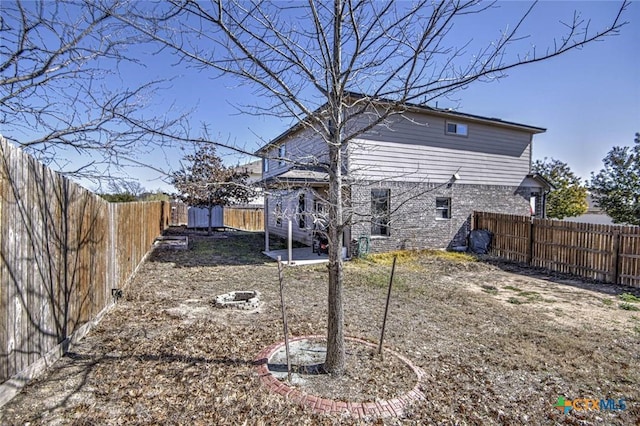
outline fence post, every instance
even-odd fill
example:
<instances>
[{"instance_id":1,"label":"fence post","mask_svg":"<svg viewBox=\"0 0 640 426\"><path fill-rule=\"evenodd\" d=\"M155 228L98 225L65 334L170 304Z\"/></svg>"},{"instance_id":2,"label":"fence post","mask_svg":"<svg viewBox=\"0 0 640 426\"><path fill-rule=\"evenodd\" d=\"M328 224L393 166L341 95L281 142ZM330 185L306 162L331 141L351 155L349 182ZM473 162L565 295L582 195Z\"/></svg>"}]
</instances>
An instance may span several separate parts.
<instances>
[{"instance_id":1,"label":"fence post","mask_svg":"<svg viewBox=\"0 0 640 426\"><path fill-rule=\"evenodd\" d=\"M619 229L615 229L613 235L613 240L614 246L612 251L613 253L613 260L614 276L613 283L618 285L620 270L621 263L620 252L620 243L621 235Z\"/></svg>"},{"instance_id":2,"label":"fence post","mask_svg":"<svg viewBox=\"0 0 640 426\"><path fill-rule=\"evenodd\" d=\"M534 241L534 218L532 217L530 218L529 227L529 232L528 251L526 261L527 265L531 265L533 257Z\"/></svg>"},{"instance_id":3,"label":"fence post","mask_svg":"<svg viewBox=\"0 0 640 426\"><path fill-rule=\"evenodd\" d=\"M165 219L166 221L165 214L165 201L160 201L160 216L159 233L161 236L164 232L165 228Z\"/></svg>"},{"instance_id":4,"label":"fence post","mask_svg":"<svg viewBox=\"0 0 640 426\"><path fill-rule=\"evenodd\" d=\"M119 275L120 265L119 263L120 259L118 255L118 213L119 211L117 203L108 203L109 215L109 225L110 243L109 252L106 259L110 268L112 280L110 284L107 288L108 296L110 296L111 288L117 288L119 284Z\"/></svg>"}]
</instances>

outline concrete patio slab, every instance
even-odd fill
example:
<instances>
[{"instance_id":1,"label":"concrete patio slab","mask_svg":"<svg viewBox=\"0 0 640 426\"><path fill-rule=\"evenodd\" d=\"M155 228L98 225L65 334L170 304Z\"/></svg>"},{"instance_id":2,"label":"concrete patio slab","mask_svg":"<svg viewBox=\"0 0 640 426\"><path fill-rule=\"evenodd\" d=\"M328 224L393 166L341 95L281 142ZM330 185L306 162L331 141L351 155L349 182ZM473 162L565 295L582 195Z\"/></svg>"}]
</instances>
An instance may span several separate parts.
<instances>
[{"instance_id":1,"label":"concrete patio slab","mask_svg":"<svg viewBox=\"0 0 640 426\"><path fill-rule=\"evenodd\" d=\"M300 248L292 248L292 260L289 264L288 249L280 250L263 251L264 254L275 260L280 256L281 257L281 261L293 266L298 265L306 265L324 263L328 263L328 256L325 254L318 254L313 252L311 247L304 247Z\"/></svg>"}]
</instances>

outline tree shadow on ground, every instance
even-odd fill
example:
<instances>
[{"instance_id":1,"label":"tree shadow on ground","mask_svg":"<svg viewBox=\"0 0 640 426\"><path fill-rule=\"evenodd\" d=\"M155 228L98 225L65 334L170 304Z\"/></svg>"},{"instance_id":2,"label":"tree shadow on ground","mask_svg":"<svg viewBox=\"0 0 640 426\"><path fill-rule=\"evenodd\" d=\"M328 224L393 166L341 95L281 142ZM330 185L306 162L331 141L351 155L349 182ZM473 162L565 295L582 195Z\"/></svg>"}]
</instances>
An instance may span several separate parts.
<instances>
[{"instance_id":1,"label":"tree shadow on ground","mask_svg":"<svg viewBox=\"0 0 640 426\"><path fill-rule=\"evenodd\" d=\"M551 282L609 295L620 295L624 293L630 293L640 298L640 288L633 287L594 280L571 274L552 271L544 268L533 267L524 263L506 260L490 256L479 256L479 259L483 262L499 268L504 271Z\"/></svg>"},{"instance_id":2,"label":"tree shadow on ground","mask_svg":"<svg viewBox=\"0 0 640 426\"><path fill-rule=\"evenodd\" d=\"M204 230L196 230L183 227L173 227L166 230L164 235L170 237L188 237L188 248L160 247L155 247L148 259L151 262L169 262L175 264L175 267L231 266L236 265L261 265L276 261L263 254L264 248L264 232L252 232L227 229L212 231L210 235ZM270 242L270 249L274 250L287 248L284 239L272 236Z\"/></svg>"},{"instance_id":3,"label":"tree shadow on ground","mask_svg":"<svg viewBox=\"0 0 640 426\"><path fill-rule=\"evenodd\" d=\"M130 254L129 246L117 251L111 249L111 239L120 236L117 227L111 224L112 210L105 201L49 169L29 156L10 146L0 136L0 227L0 308L0 382L10 381L7 394L0 388L0 396L11 394L30 375L39 368L36 362L59 348L65 349L69 338L98 315L109 303L108 292L113 285L114 275L105 258L116 257L116 253Z\"/></svg>"},{"instance_id":4,"label":"tree shadow on ground","mask_svg":"<svg viewBox=\"0 0 640 426\"><path fill-rule=\"evenodd\" d=\"M216 358L198 357L168 352L154 353L113 355L109 354L98 355L87 353L80 353L71 351L66 353L60 362L67 364L63 367L59 368L45 378L39 379L27 386L25 394L30 395L29 387L33 387L35 392L42 392L41 389L56 389L56 395L52 398L43 394L40 399L44 406L37 412L30 413L28 421L47 423L48 416L57 409L63 410L75 404L74 400L80 397L84 393L91 394L99 384L93 379L92 374L98 367L111 364L120 364L133 362L142 363L158 363L175 364L188 366L193 365L220 365L232 367L241 365L254 366L259 363L254 360L241 359L225 357ZM73 387L68 385L74 383Z\"/></svg>"}]
</instances>

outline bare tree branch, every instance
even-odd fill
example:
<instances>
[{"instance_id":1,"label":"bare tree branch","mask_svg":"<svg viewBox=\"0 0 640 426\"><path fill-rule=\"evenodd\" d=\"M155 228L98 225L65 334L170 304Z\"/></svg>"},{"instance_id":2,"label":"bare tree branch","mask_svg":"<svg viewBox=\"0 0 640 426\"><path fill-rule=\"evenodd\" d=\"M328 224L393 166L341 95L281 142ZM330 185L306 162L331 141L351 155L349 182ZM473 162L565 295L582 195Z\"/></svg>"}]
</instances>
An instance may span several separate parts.
<instances>
[{"instance_id":1,"label":"bare tree branch","mask_svg":"<svg viewBox=\"0 0 640 426\"><path fill-rule=\"evenodd\" d=\"M105 177L105 170L121 168L120 157L135 157L175 141L147 132L149 127L168 134L168 129L183 125L186 114L170 118L149 116L145 108L155 93L168 87L170 82L157 80L139 83L123 82L119 77L120 66L143 65L130 49L148 41L141 33L116 19L114 15L125 12L130 6L126 1L103 1L75 0L54 2L38 1L7 0L2 2L0 57L0 123L4 136L48 164L71 177L83 177L95 180ZM87 159L84 165L70 164L63 159L68 157L68 152L76 153ZM135 126L136 122L145 122L146 128Z\"/></svg>"},{"instance_id":2,"label":"bare tree branch","mask_svg":"<svg viewBox=\"0 0 640 426\"><path fill-rule=\"evenodd\" d=\"M249 113L279 116L297 123L292 131L298 137L316 138L325 143L321 154L286 155L282 160L293 166L320 167L328 176L326 194L316 194L327 201L327 234L329 241L328 349L325 369L339 375L344 367L344 342L342 332L342 231L358 214L358 206L350 205L349 192L355 177L346 174L347 149L359 136L385 126L415 107L425 107L433 100L451 95L473 83L503 78L509 70L553 58L615 34L625 25L623 14L629 4L625 1L616 6L609 23L596 31L577 14L565 26L565 32L554 39L545 51L521 44L529 37L524 28L537 4L527 6L511 28L504 30L496 40L478 49L472 39L462 43L454 39L456 24L471 17L479 18L496 5L478 0L420 0L414 3L359 0L335 0L331 3L313 0L291 6L286 2L254 0L239 1L227 0L173 0L168 3L143 4L118 19L137 29L196 68L219 75L229 75L253 86L261 100L250 101L239 107ZM264 158L273 155L266 149L260 152ZM407 196L421 196L409 189Z\"/></svg>"}]
</instances>

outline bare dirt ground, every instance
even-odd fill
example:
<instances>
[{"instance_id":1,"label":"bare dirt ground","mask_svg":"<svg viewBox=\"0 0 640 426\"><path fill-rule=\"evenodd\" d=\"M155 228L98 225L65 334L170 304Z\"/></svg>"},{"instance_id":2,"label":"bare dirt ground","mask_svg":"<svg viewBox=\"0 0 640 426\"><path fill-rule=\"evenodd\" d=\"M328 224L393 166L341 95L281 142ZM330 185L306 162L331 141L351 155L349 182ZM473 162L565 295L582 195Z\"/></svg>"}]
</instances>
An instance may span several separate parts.
<instances>
[{"instance_id":1,"label":"bare dirt ground","mask_svg":"<svg viewBox=\"0 0 640 426\"><path fill-rule=\"evenodd\" d=\"M210 236L191 232L189 250L157 249L144 264L133 282L124 291L124 297L78 345L0 411L0 424L99 424L109 425L150 424L257 425L266 424L501 424L634 425L640 419L640 303L623 301L619 295L637 290L588 283L523 269L509 263L465 261L456 257L431 254L401 256L398 261L384 345L405 356L426 372L422 387L427 399L409 407L402 418L360 420L314 413L265 390L256 373L254 358L264 348L283 339L276 264L261 254L262 235L227 231ZM346 334L374 342L379 339L390 268L390 257L346 263L345 296ZM325 334L327 282L326 265L286 268L285 275L287 313L292 336ZM348 373L341 386L302 389L307 392L326 391L338 399L349 400L357 388L357 398L389 398L413 386L415 377L387 356L383 362L353 348ZM553 406L561 395L567 399L585 398L625 400L625 411L576 411L565 414ZM222 310L213 306L215 296L235 290L260 290L263 303L256 311Z\"/></svg>"}]
</instances>

